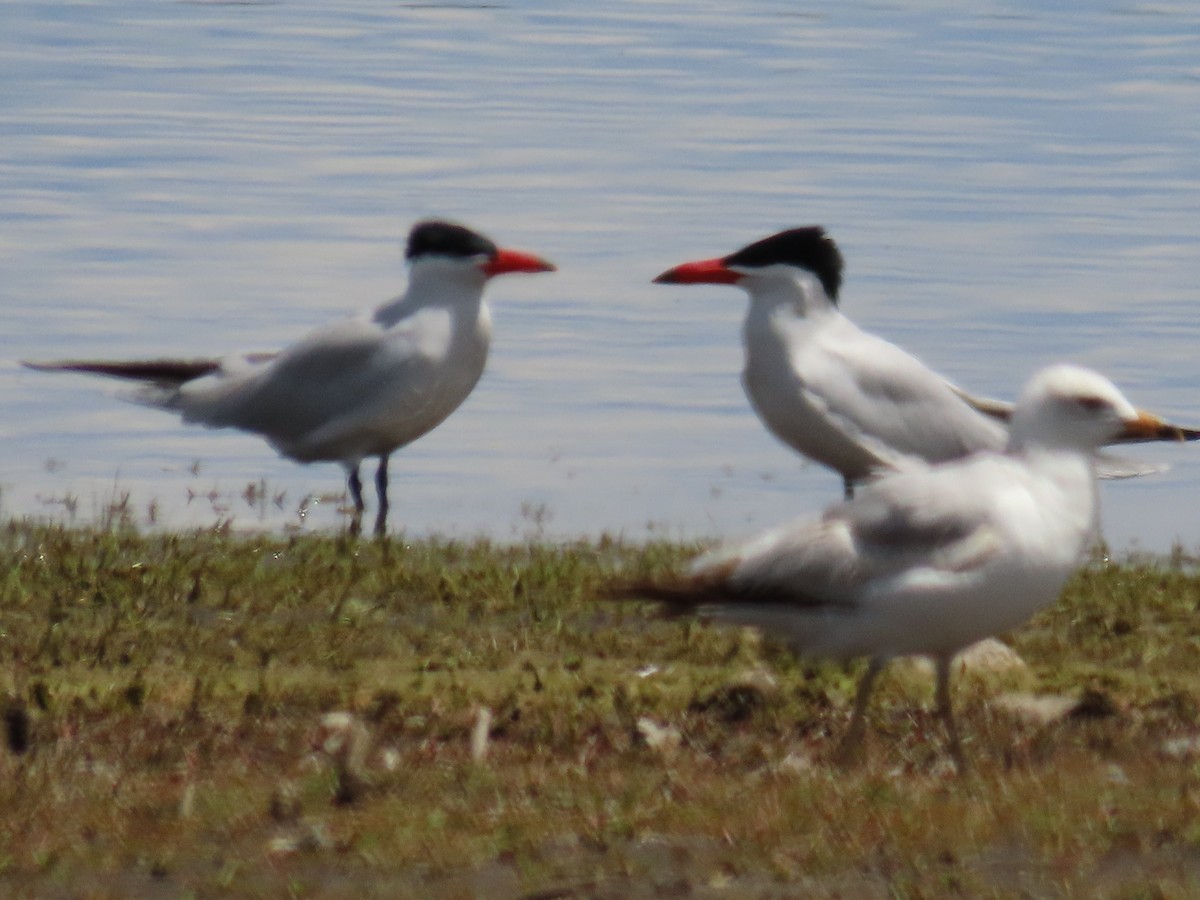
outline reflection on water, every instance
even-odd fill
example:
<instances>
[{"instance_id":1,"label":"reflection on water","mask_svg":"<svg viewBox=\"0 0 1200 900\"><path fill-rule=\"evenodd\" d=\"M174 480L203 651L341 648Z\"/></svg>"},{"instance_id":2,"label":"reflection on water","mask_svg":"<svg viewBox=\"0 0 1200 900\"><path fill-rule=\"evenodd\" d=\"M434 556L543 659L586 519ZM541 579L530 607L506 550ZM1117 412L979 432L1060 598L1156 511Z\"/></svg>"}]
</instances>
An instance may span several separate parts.
<instances>
[{"instance_id":1,"label":"reflection on water","mask_svg":"<svg viewBox=\"0 0 1200 900\"><path fill-rule=\"evenodd\" d=\"M736 290L653 287L648 279L675 261L724 253L780 227L815 222L827 225L847 256L846 312L978 391L1011 396L1035 365L1065 357L1103 369L1139 403L1184 420L1199 421L1196 286L1200 281L1195 216L1200 186L1200 13L1187 5L1132 6L1087 13L1038 4L961 12L907 5L630 3L619 4L491 5L25 4L6 7L0 59L0 282L7 318L0 355L10 363L0 384L4 514L62 516L65 497L85 521L128 492L134 517L174 527L211 524L219 514L245 526L298 524L301 499L342 491L337 466L301 467L278 459L256 438L184 428L163 414L118 402L106 384L21 372L11 361L24 357L190 355L276 347L322 321L383 301L401 288L400 242L414 218L449 215L558 262L558 275L492 285L496 328L491 365L474 397L439 430L396 456L396 518L413 533L568 534L731 534L817 508L838 496L837 478L799 461L762 431L740 393L738 328L745 301ZM1137 451L1174 464L1169 475L1105 487L1105 532L1116 546L1200 545L1200 463L1189 447ZM327 527L340 519L330 498L309 504L303 527Z\"/></svg>"}]
</instances>

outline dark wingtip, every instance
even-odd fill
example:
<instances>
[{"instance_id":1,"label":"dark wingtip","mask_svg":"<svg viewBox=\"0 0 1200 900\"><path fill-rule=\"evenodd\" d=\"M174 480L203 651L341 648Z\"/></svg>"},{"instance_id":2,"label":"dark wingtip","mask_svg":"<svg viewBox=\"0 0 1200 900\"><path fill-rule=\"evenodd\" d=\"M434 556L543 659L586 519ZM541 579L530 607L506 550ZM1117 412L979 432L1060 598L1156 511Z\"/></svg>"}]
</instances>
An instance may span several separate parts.
<instances>
[{"instance_id":1,"label":"dark wingtip","mask_svg":"<svg viewBox=\"0 0 1200 900\"><path fill-rule=\"evenodd\" d=\"M704 597L699 595L694 585L687 582L664 583L644 581L613 584L605 588L597 595L600 600L612 602L623 602L627 601L658 604L664 613L672 617L687 615L693 613L704 601Z\"/></svg>"}]
</instances>

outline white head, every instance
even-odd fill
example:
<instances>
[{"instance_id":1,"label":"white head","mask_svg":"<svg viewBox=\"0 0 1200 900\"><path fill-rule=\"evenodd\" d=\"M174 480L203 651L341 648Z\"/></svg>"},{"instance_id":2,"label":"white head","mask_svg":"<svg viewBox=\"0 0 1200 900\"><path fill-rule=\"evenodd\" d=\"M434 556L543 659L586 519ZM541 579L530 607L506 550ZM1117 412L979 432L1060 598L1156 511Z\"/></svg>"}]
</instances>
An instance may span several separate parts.
<instances>
[{"instance_id":1,"label":"white head","mask_svg":"<svg viewBox=\"0 0 1200 900\"><path fill-rule=\"evenodd\" d=\"M1070 450L1091 451L1116 440L1181 440L1186 438L1184 431L1134 407L1108 379L1092 370L1069 364L1056 364L1040 370L1027 382L1016 404L1010 427L1009 447L1019 448L1035 446Z\"/></svg>"}]
</instances>

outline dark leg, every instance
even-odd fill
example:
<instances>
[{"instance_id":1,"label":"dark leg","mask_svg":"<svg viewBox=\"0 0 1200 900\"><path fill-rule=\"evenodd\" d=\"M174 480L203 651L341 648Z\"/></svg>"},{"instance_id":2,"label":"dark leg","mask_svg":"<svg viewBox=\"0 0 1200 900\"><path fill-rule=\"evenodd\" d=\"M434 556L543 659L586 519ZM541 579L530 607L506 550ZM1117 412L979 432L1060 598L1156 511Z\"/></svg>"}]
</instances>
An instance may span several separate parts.
<instances>
[{"instance_id":1,"label":"dark leg","mask_svg":"<svg viewBox=\"0 0 1200 900\"><path fill-rule=\"evenodd\" d=\"M382 454L380 460L376 475L376 487L379 505L375 525L375 534L380 537L386 534L386 521L389 509L388 496L388 470L389 454Z\"/></svg>"},{"instance_id":2,"label":"dark leg","mask_svg":"<svg viewBox=\"0 0 1200 900\"><path fill-rule=\"evenodd\" d=\"M950 753L960 774L965 772L967 768L952 710L949 685L953 655L938 656L935 661L937 679L936 686L936 701L938 715L943 719L947 733Z\"/></svg>"},{"instance_id":3,"label":"dark leg","mask_svg":"<svg viewBox=\"0 0 1200 900\"><path fill-rule=\"evenodd\" d=\"M854 482L848 478L844 478L844 499L847 501L853 499L854 493Z\"/></svg>"},{"instance_id":4,"label":"dark leg","mask_svg":"<svg viewBox=\"0 0 1200 900\"><path fill-rule=\"evenodd\" d=\"M361 515L365 508L362 492L362 485L359 470L359 466L356 465L351 468L348 467L348 485L355 510L357 514Z\"/></svg>"},{"instance_id":5,"label":"dark leg","mask_svg":"<svg viewBox=\"0 0 1200 900\"><path fill-rule=\"evenodd\" d=\"M839 745L835 758L840 765L848 766L858 762L865 729L866 712L875 681L885 666L887 661L885 657L871 657L868 668L861 680L857 691L853 713L849 729Z\"/></svg>"},{"instance_id":6,"label":"dark leg","mask_svg":"<svg viewBox=\"0 0 1200 900\"><path fill-rule=\"evenodd\" d=\"M355 512L350 524L350 534L357 536L360 532L362 515L365 508L362 493L362 485L359 472L359 467L356 463L353 467L347 466L348 472L348 485Z\"/></svg>"}]
</instances>

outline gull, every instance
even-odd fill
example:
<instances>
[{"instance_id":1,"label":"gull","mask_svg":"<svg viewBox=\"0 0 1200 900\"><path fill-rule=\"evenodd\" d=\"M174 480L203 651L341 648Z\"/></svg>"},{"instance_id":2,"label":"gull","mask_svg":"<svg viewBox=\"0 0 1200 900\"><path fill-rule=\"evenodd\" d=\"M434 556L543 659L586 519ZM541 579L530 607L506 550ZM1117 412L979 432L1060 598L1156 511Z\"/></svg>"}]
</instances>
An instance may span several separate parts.
<instances>
[{"instance_id":1,"label":"gull","mask_svg":"<svg viewBox=\"0 0 1200 900\"><path fill-rule=\"evenodd\" d=\"M960 460L910 467L865 483L854 498L828 508L820 518L790 523L717 549L697 559L683 577L619 586L611 592L616 598L659 601L670 611L756 627L790 645L797 654L843 660L866 656L870 662L857 690L851 723L837 754L842 761L853 761L861 747L868 701L877 678L891 657L922 654L935 660L937 710L947 729L950 752L960 771L966 767L950 703L950 664L957 651L981 639L1015 628L1056 599L1092 541L1099 520L1093 450L1114 439L1183 440L1200 436L1138 410L1105 377L1082 367L1059 364L1038 371L1024 388L1013 411L1004 450L982 451Z\"/></svg>"},{"instance_id":2,"label":"gull","mask_svg":"<svg viewBox=\"0 0 1200 900\"><path fill-rule=\"evenodd\" d=\"M678 265L653 279L658 284L734 284L749 293L750 305L741 331L745 354L743 387L758 417L774 436L806 457L841 474L847 499L856 486L876 472L903 467L910 459L939 462L960 458L980 450L1001 450L1005 445L1012 404L973 396L942 377L903 349L856 326L838 307L844 262L836 244L819 225L784 230L721 258L699 260ZM1102 456L1101 477L1126 477L1158 471L1162 468Z\"/></svg>"},{"instance_id":3,"label":"gull","mask_svg":"<svg viewBox=\"0 0 1200 900\"><path fill-rule=\"evenodd\" d=\"M31 369L105 375L144 383L135 400L180 414L183 420L213 428L228 427L260 435L280 454L299 462L336 461L343 465L355 511L350 530L357 534L365 507L358 467L367 457L378 457L376 535L385 534L388 509L388 464L391 453L430 432L456 410L472 391L484 371L491 336L491 315L482 294L488 280L506 273L555 271L554 265L532 254L498 247L490 239L461 225L439 220L418 222L410 231L405 254L411 271L406 292L372 311L321 327L280 352L227 356L219 359L126 361L74 360L23 363Z\"/></svg>"}]
</instances>

